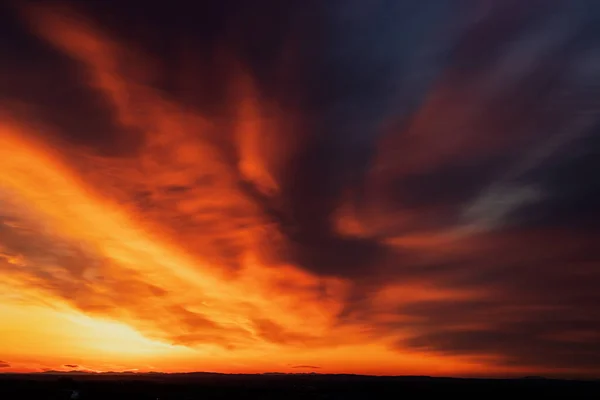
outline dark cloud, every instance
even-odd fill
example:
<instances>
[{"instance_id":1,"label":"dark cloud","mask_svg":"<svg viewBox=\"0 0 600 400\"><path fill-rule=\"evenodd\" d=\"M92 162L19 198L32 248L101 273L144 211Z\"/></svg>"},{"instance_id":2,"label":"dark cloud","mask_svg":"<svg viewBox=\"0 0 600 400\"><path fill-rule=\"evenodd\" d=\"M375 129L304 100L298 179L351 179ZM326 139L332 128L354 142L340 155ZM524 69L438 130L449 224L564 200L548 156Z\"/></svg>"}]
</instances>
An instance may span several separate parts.
<instances>
[{"instance_id":1,"label":"dark cloud","mask_svg":"<svg viewBox=\"0 0 600 400\"><path fill-rule=\"evenodd\" d=\"M75 364L65 364L64 366L68 368L72 368L75 369L79 368L79 365Z\"/></svg>"},{"instance_id":2,"label":"dark cloud","mask_svg":"<svg viewBox=\"0 0 600 400\"><path fill-rule=\"evenodd\" d=\"M429 283L434 282L441 287L463 290L481 290L475 299L405 301L397 306L396 314L401 322L382 325L383 330L407 329L413 333L413 337L400 343L399 347L408 346L421 350L457 355L496 355L504 364L543 367L571 368L575 367L596 368L600 366L599 350L596 345L600 314L596 305L600 299L594 289L600 278L598 271L590 266L598 262L598 255L593 251L597 238L569 237L567 233L554 237L528 236L511 231L506 237L491 239L464 254L449 256L431 268L420 268L404 278Z\"/></svg>"},{"instance_id":3,"label":"dark cloud","mask_svg":"<svg viewBox=\"0 0 600 400\"><path fill-rule=\"evenodd\" d=\"M44 134L60 144L68 142L93 148L102 154L112 156L131 152L139 142L139 139L126 139L136 137L136 132L124 129L117 121L109 103L90 87L90 80L85 70L76 63L45 43L38 40L33 33L15 18L15 9L5 9L0 20L2 27L2 47L1 54L3 61L1 81L3 110L21 118L33 120L46 126Z\"/></svg>"},{"instance_id":4,"label":"dark cloud","mask_svg":"<svg viewBox=\"0 0 600 400\"><path fill-rule=\"evenodd\" d=\"M318 369L322 368L318 366L306 365L294 365L296 366L292 366L292 368L299 369Z\"/></svg>"},{"instance_id":5,"label":"dark cloud","mask_svg":"<svg viewBox=\"0 0 600 400\"><path fill-rule=\"evenodd\" d=\"M423 95L436 73L428 71L418 77L412 77L411 63L423 61L434 71L440 66L435 57L444 53L444 49L425 42L430 35L435 36L446 27L442 21L453 13L440 2L429 8L411 6L405 2L382 2L367 5L359 3L334 3L327 11L326 30L330 41L318 58L314 76L306 77L316 86L307 94L309 106L300 110L304 122L299 125L300 147L281 173L282 196L286 213L293 224L294 234L290 237L294 251L299 252L298 261L308 269L317 273L353 276L360 270L363 275L371 265L376 264L385 250L372 239L350 239L339 236L331 225L332 215L348 191L360 202L365 176L374 158L378 137L382 134L381 123L391 116L405 113ZM411 43L398 43L409 31L412 38ZM424 44L431 54L423 55L418 44ZM371 18L361 18L363 12ZM400 99L399 92L407 97ZM388 51L392 46L396 51Z\"/></svg>"},{"instance_id":6,"label":"dark cloud","mask_svg":"<svg viewBox=\"0 0 600 400\"><path fill-rule=\"evenodd\" d=\"M550 162L530 174L529 178L541 182L542 186L547 189L548 196L539 203L521 210L516 217L524 224L541 228L548 227L562 227L568 229L581 229L598 231L600 218L596 205L600 199L600 187L595 180L590 178L590 173L598 169L598 153L600 146L598 131L598 127L594 127L586 136L568 145Z\"/></svg>"},{"instance_id":7,"label":"dark cloud","mask_svg":"<svg viewBox=\"0 0 600 400\"><path fill-rule=\"evenodd\" d=\"M538 367L549 366L567 368L573 368L576 364L577 368L597 368L600 363L600 349L595 338L586 342L581 339L586 337L575 332L571 337L569 329L570 322L566 321L564 326L554 321L548 326L541 328L524 324L514 331L511 326L500 326L492 330L454 330L446 331L440 330L409 340L408 344L414 348L421 349L436 350L446 353L465 355L472 354L478 355L491 353L506 359L507 365L533 366ZM546 338L531 333L539 330L543 332L544 328L554 333L559 330L557 335Z\"/></svg>"},{"instance_id":8,"label":"dark cloud","mask_svg":"<svg viewBox=\"0 0 600 400\"><path fill-rule=\"evenodd\" d=\"M0 360L0 368L9 368L10 366L11 365L7 362Z\"/></svg>"}]
</instances>

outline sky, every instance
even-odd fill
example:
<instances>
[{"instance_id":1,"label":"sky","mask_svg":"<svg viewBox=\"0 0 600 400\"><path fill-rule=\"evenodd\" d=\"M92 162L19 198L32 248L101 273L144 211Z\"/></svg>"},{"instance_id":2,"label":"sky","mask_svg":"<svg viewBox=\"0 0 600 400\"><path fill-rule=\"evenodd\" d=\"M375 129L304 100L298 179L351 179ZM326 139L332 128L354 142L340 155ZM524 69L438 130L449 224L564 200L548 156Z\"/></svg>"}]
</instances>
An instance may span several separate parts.
<instances>
[{"instance_id":1,"label":"sky","mask_svg":"<svg viewBox=\"0 0 600 400\"><path fill-rule=\"evenodd\" d=\"M310 372L391 375L600 377L600 183L595 173L600 170L600 4L594 0L411 1L393 0L272 0L145 3L91 0L86 2L12 1L0 9L0 363L0 373L55 370L122 371Z\"/></svg>"}]
</instances>

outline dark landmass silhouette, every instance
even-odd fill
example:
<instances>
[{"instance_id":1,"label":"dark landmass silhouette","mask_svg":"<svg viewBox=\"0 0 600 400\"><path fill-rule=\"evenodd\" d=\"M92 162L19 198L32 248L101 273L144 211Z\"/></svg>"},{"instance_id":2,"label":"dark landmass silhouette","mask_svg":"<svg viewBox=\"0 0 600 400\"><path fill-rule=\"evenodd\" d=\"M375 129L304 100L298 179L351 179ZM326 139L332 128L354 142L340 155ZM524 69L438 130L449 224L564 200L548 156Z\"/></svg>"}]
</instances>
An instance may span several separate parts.
<instances>
[{"instance_id":1,"label":"dark landmass silhouette","mask_svg":"<svg viewBox=\"0 0 600 400\"><path fill-rule=\"evenodd\" d=\"M75 389L80 400L104 399L116 400L123 399L182 400L201 399L205 400L218 399L222 400L259 399L325 399L406 398L404 399L458 395L462 398L502 398L506 396L526 396L530 398L600 398L600 380L578 380L556 379L535 376L507 379L461 378L418 376L372 376L345 374L295 373L270 372L261 374L230 374L211 372L170 373L152 372L93 372L76 370L64 371L50 371L28 374L5 373L0 375L0 399L30 398L35 399L69 399Z\"/></svg>"}]
</instances>

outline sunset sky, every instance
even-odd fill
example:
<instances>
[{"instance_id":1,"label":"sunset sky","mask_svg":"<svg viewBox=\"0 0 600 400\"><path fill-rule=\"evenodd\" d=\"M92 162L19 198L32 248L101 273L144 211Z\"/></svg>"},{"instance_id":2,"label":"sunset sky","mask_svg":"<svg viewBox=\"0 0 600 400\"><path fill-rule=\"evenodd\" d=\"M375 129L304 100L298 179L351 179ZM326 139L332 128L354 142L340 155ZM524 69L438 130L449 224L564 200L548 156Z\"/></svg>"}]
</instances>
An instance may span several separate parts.
<instances>
[{"instance_id":1,"label":"sunset sky","mask_svg":"<svg viewBox=\"0 0 600 400\"><path fill-rule=\"evenodd\" d=\"M186 2L84 1L15 1L0 8L0 373L53 370L130 371L302 372L464 376L523 376L600 377L600 73L600 2L593 0L404 1L400 0L218 0Z\"/></svg>"}]
</instances>

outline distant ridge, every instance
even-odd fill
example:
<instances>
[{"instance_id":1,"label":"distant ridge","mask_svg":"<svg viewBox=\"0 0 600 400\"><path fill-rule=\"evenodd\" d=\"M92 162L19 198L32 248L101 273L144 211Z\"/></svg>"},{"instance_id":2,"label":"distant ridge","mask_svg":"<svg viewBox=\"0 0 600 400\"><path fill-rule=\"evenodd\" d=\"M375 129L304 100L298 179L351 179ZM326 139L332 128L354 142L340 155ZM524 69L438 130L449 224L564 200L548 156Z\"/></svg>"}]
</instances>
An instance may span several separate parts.
<instances>
[{"instance_id":1,"label":"distant ridge","mask_svg":"<svg viewBox=\"0 0 600 400\"><path fill-rule=\"evenodd\" d=\"M312 372L279 372L247 373L232 373L210 372L197 371L195 372L163 372L151 371L147 372L129 371L106 371L98 372L94 371L78 370L61 371L59 370L47 370L49 371L26 373L22 375L34 375L38 374L51 375L123 375L146 376L185 376L189 377L196 376L305 376L338 377L372 378L395 379L418 380L465 380L470 379L493 380L497 379L504 380L566 380L558 378L549 378L541 376L508 377L502 378L489 378L483 377L479 378L463 377L438 377L423 375L366 375L346 373L323 373L311 371Z\"/></svg>"},{"instance_id":2,"label":"distant ridge","mask_svg":"<svg viewBox=\"0 0 600 400\"><path fill-rule=\"evenodd\" d=\"M553 381L600 381L600 379L593 377L556 377L534 376L536 375L517 377L439 377L423 375L366 375L346 373L303 372L281 372L273 371L261 373L229 373L202 371L188 372L166 372L150 371L146 372L132 371L93 371L72 369L74 370L51 370L36 372L8 372L0 371L0 376L13 376L17 375L30 376L42 375L69 376L128 376L140 378L146 377L164 377L185 378L218 376L222 377L233 376L247 377L254 376L258 377L262 376L269 377L307 377L324 378L329 377L337 379L350 378L364 379L403 380L411 381L446 380L502 380Z\"/></svg>"}]
</instances>

